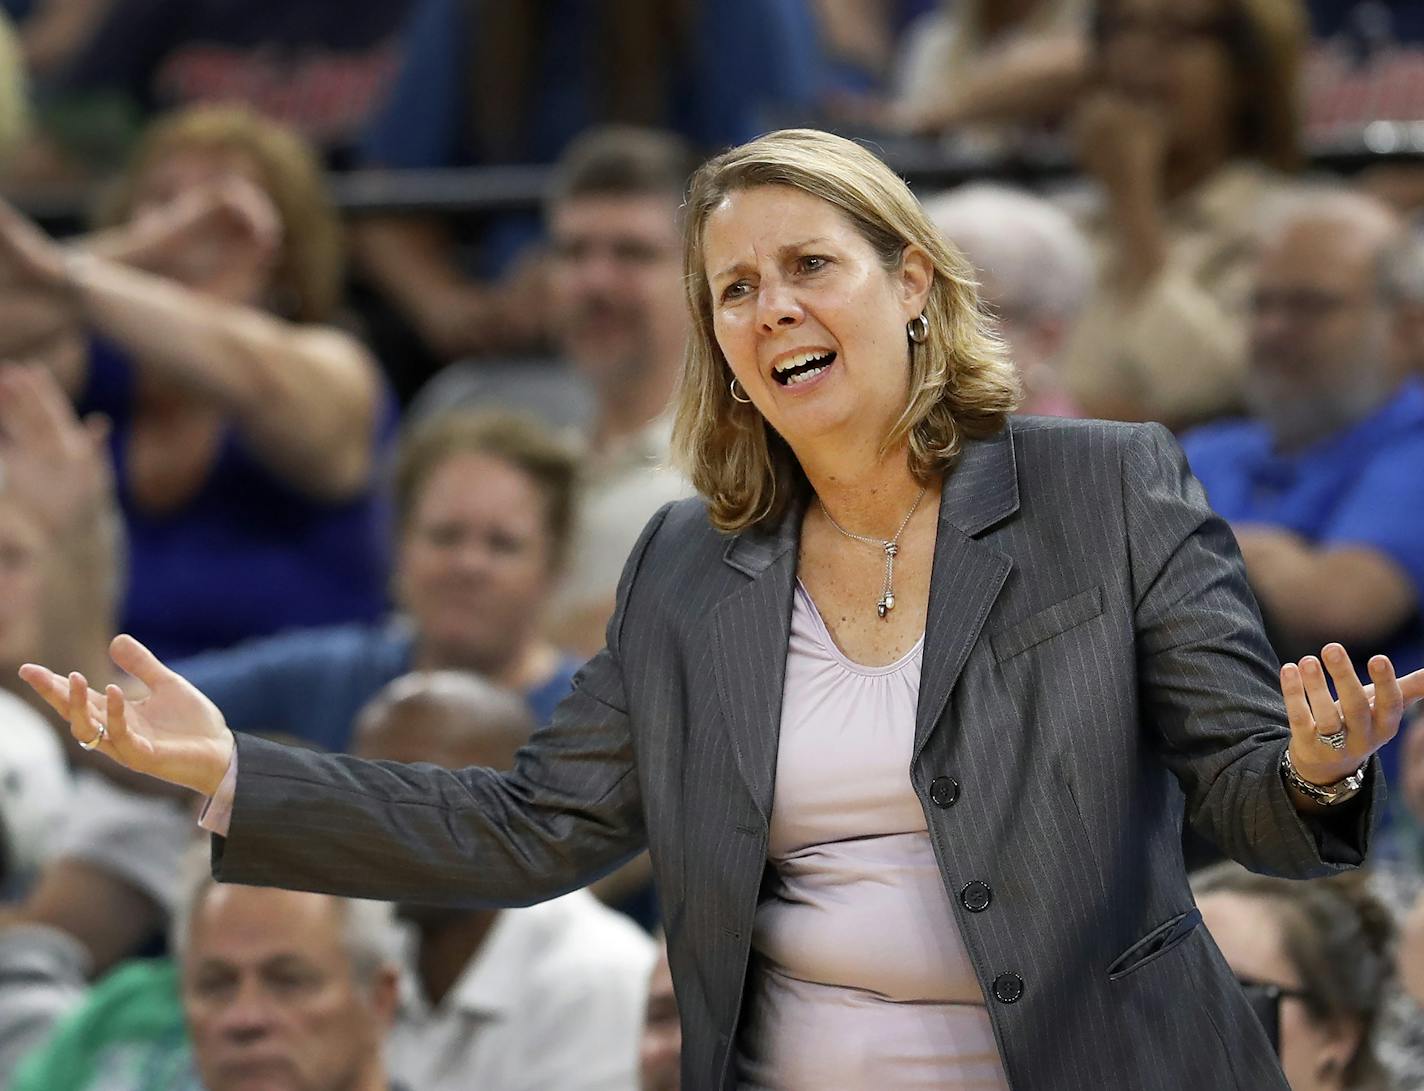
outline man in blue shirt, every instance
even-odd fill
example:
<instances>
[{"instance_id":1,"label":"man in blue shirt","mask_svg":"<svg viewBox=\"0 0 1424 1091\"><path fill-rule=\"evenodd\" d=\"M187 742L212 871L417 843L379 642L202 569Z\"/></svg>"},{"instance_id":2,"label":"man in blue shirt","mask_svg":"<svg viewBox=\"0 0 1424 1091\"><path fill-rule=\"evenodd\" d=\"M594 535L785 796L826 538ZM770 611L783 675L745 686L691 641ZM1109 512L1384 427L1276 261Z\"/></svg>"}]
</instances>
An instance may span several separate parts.
<instances>
[{"instance_id":1,"label":"man in blue shirt","mask_svg":"<svg viewBox=\"0 0 1424 1091\"><path fill-rule=\"evenodd\" d=\"M1385 276L1401 246L1415 245L1399 219L1383 205L1360 194L1333 192L1306 197L1282 223L1261 254L1252 304L1249 390L1252 418L1209 426L1187 436L1183 447L1214 508L1232 523L1268 627L1283 659L1319 652L1325 641L1338 640L1358 656L1385 651L1401 674L1424 665L1424 387L1403 374L1397 327L1405 289ZM1395 764L1387 748L1386 769Z\"/></svg>"}]
</instances>

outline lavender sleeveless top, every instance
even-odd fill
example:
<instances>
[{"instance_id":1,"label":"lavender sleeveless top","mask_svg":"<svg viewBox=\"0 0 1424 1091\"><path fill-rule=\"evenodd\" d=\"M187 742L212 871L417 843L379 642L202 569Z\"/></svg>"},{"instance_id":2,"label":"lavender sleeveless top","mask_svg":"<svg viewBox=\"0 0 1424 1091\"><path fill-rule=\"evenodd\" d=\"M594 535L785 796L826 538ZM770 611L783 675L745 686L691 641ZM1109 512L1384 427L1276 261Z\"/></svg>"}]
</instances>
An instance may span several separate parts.
<instances>
[{"instance_id":1,"label":"lavender sleeveless top","mask_svg":"<svg viewBox=\"0 0 1424 1091\"><path fill-rule=\"evenodd\" d=\"M921 667L922 640L898 662L877 668L852 663L837 649L811 598L797 581L786 670L769 848L776 879L758 909L752 942L756 958L746 1023L738 1044L738 1082L743 1091L879 1091L917 1088L1006 1090L1008 1086L982 995L943 886L923 814L909 777Z\"/></svg>"}]
</instances>

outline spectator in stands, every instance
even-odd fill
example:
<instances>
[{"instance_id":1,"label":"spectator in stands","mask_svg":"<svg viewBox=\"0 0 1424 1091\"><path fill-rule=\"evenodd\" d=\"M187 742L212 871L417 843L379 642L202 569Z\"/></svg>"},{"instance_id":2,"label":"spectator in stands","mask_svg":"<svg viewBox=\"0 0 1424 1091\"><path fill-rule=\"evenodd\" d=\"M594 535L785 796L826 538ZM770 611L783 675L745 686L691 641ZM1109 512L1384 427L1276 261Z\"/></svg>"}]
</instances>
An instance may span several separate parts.
<instances>
[{"instance_id":1,"label":"spectator in stands","mask_svg":"<svg viewBox=\"0 0 1424 1091\"><path fill-rule=\"evenodd\" d=\"M1366 890L1366 875L1355 873L1302 882L1253 874L1230 862L1197 874L1192 885L1204 922L1218 947L1245 988L1276 1047L1292 1091L1388 1091L1390 1085L1376 1055L1374 1037L1386 993L1393 976L1390 956L1393 928L1388 911Z\"/></svg>"},{"instance_id":2,"label":"spectator in stands","mask_svg":"<svg viewBox=\"0 0 1424 1091\"><path fill-rule=\"evenodd\" d=\"M639 1091L680 1091L681 1029L679 1013L671 976L665 939L660 937L658 941L658 958L649 977L644 1023L640 1043L640 1076Z\"/></svg>"},{"instance_id":3,"label":"spectator in stands","mask_svg":"<svg viewBox=\"0 0 1424 1091\"><path fill-rule=\"evenodd\" d=\"M397 556L392 585L401 616L382 623L300 630L187 660L184 669L200 680L235 730L285 733L338 752L348 748L357 712L383 685L411 670L467 669L523 694L536 723L545 723L569 688L578 663L562 654L539 633L546 603L567 556L575 503L577 467L571 454L532 423L518 418L454 414L430 422L405 439L394 475Z\"/></svg>"},{"instance_id":4,"label":"spectator in stands","mask_svg":"<svg viewBox=\"0 0 1424 1091\"><path fill-rule=\"evenodd\" d=\"M1330 632L1351 647L1383 646L1405 673L1424 663L1424 522L1424 388L1416 379L1400 382L1389 357L1395 307L1380 275L1393 245L1416 245L1390 210L1371 198L1346 191L1305 195L1268 237L1257 269L1250 324L1251 364L1246 390L1253 416L1202 428L1184 439L1188 459L1214 508L1232 523L1251 582L1280 655L1288 658ZM1386 747L1382 759L1393 783L1394 747Z\"/></svg>"},{"instance_id":5,"label":"spectator in stands","mask_svg":"<svg viewBox=\"0 0 1424 1091\"><path fill-rule=\"evenodd\" d=\"M1394 1077L1393 1091L1411 1091L1424 1086L1424 899L1417 882L1420 872L1416 869L1409 877L1413 882L1398 883L1394 895L1405 891L1413 900L1403 906L1396 916L1398 938L1394 954L1397 988L1392 990L1385 1009L1385 1019L1377 1038L1377 1052L1381 1061ZM1399 873L1383 870L1382 876L1397 879Z\"/></svg>"},{"instance_id":6,"label":"spectator in stands","mask_svg":"<svg viewBox=\"0 0 1424 1091\"><path fill-rule=\"evenodd\" d=\"M185 802L143 796L117 787L98 773L80 770L50 834L49 852L34 883L21 900L0 909L0 1085L9 1088L19 1063L46 1043L57 1023L83 1003L89 984L124 961L159 945L179 899L182 857L194 840L193 809ZM169 995L164 1004L176 1010L176 997Z\"/></svg>"},{"instance_id":7,"label":"spectator in stands","mask_svg":"<svg viewBox=\"0 0 1424 1091\"><path fill-rule=\"evenodd\" d=\"M349 166L370 113L383 99L400 65L402 32L415 0L366 0L337 4L313 0L247 0L239 5L222 0L114 0L71 63L53 80L55 91L71 99L113 100L108 109L122 109L141 123L163 113L205 104L240 102L302 135L333 167Z\"/></svg>"},{"instance_id":8,"label":"spectator in stands","mask_svg":"<svg viewBox=\"0 0 1424 1091\"><path fill-rule=\"evenodd\" d=\"M65 959L64 931L31 927L0 932L0 1019L19 1001L35 1004L41 991L71 1008L41 1047L21 1062L10 1091L235 1091L253 1087L332 1091L394 1091L381 1054L397 1001L395 942L388 907L312 894L216 884L206 875L205 852L190 868L174 930L175 959L125 963L86 994L74 963Z\"/></svg>"},{"instance_id":9,"label":"spectator in stands","mask_svg":"<svg viewBox=\"0 0 1424 1091\"><path fill-rule=\"evenodd\" d=\"M8 902L27 890L42 863L49 857L55 834L69 808L72 782L62 746L48 720L17 695L0 690L0 903Z\"/></svg>"},{"instance_id":10,"label":"spectator in stands","mask_svg":"<svg viewBox=\"0 0 1424 1091\"><path fill-rule=\"evenodd\" d=\"M0 350L43 358L85 409L101 410L114 422L111 444L129 537L128 601L121 624L179 656L293 626L375 618L385 607L384 507L374 486L391 417L376 364L354 338L330 325L342 289L339 228L311 153L294 135L239 108L206 108L174 116L151 128L122 181L111 228L80 249L60 248L8 207L0 207L0 275L10 280L0 320Z\"/></svg>"},{"instance_id":11,"label":"spectator in stands","mask_svg":"<svg viewBox=\"0 0 1424 1091\"><path fill-rule=\"evenodd\" d=\"M617 4L541 3L534 0L422 0L410 28L402 72L364 147L370 165L397 169L551 162L586 128L607 122L666 126L707 150L742 141L762 131L768 111L802 108L812 100L816 81L815 38L803 0L622 0ZM516 258L538 234L535 216L503 215L482 231L476 258L465 262L444 222L413 217L371 219L358 232L362 265L436 358L445 361L501 350L521 350L545 332L551 315L537 278L522 274Z\"/></svg>"},{"instance_id":12,"label":"spectator in stands","mask_svg":"<svg viewBox=\"0 0 1424 1091\"><path fill-rule=\"evenodd\" d=\"M179 847L189 839L182 810L170 802L135 800L98 771L98 764L5 692L4 742L0 744L0 815L6 832L3 888L8 896L0 919L47 919L54 913L84 934L92 963L105 967L152 936L160 924L172 871L163 862L175 820ZM112 629L116 576L116 519L100 429L81 425L51 375L40 366L0 366L0 648L0 666L13 670L40 647L63 647L96 666L103 663ZM143 876L144 897L131 900L104 887L102 899L74 897L129 861ZM85 594L96 594L96 610L91 617L82 604ZM65 748L77 770L72 779L66 766Z\"/></svg>"},{"instance_id":13,"label":"spectator in stands","mask_svg":"<svg viewBox=\"0 0 1424 1091\"><path fill-rule=\"evenodd\" d=\"M382 1052L397 1000L397 970L392 958L388 907L355 903L323 895L221 885L208 881L191 894L176 929L183 1006L197 1068L206 1091L235 1091L257 1078L325 1091L387 1091Z\"/></svg>"},{"instance_id":14,"label":"spectator in stands","mask_svg":"<svg viewBox=\"0 0 1424 1091\"><path fill-rule=\"evenodd\" d=\"M619 574L642 526L662 504L688 494L690 486L666 464L672 426L666 412L681 369L687 322L682 290L679 208L694 159L687 144L667 133L611 126L584 134L571 146L556 168L546 213L552 255L547 310L573 396L578 382L592 394L592 414L585 427L588 451L582 461L580 510L565 575L549 611L551 637L561 646L590 655L602 646ZM412 410L418 413L500 397L477 364L450 367L431 383Z\"/></svg>"},{"instance_id":15,"label":"spectator in stands","mask_svg":"<svg viewBox=\"0 0 1424 1091\"><path fill-rule=\"evenodd\" d=\"M99 668L107 661L107 643L114 629L118 579L116 543L118 519L104 444L107 428L100 418L81 424L52 375L41 365L0 364L0 672L12 672L41 648L61 648ZM22 688L6 677L0 687L24 696ZM93 594L94 610L82 605Z\"/></svg>"},{"instance_id":16,"label":"spectator in stands","mask_svg":"<svg viewBox=\"0 0 1424 1091\"><path fill-rule=\"evenodd\" d=\"M403 1004L389 1043L392 1073L422 1091L462 1091L474 1087L499 1091L622 1091L635 1085L637 1035L642 1022L646 986L654 955L652 942L632 924L582 891L538 905L504 910L411 905L400 911L417 929L416 988ZM388 685L362 714L354 748L359 756L396 761L427 761L450 768L481 766L507 771L535 724L520 697L469 674L445 671L408 675Z\"/></svg>"},{"instance_id":17,"label":"spectator in stands","mask_svg":"<svg viewBox=\"0 0 1424 1091\"><path fill-rule=\"evenodd\" d=\"M968 185L924 201L925 210L944 236L966 254L980 277L980 295L991 307L1025 388L1020 413L1060 416L1079 415L1064 388L1058 364L1072 326L1092 287L1092 256L1087 240L1065 212L1031 192L983 183Z\"/></svg>"},{"instance_id":18,"label":"spectator in stands","mask_svg":"<svg viewBox=\"0 0 1424 1091\"><path fill-rule=\"evenodd\" d=\"M1244 395L1246 309L1255 225L1266 199L1280 187L1279 173L1294 168L1298 159L1297 73L1306 24L1298 0L1100 0L1095 26L1096 82L1077 110L1075 124L1081 167L1097 182L1104 203L1092 227L1101 247L1097 288L1070 344L1064 366L1069 393L1089 416L1161 421L1178 428L1239 409Z\"/></svg>"},{"instance_id":19,"label":"spectator in stands","mask_svg":"<svg viewBox=\"0 0 1424 1091\"><path fill-rule=\"evenodd\" d=\"M888 114L893 128L912 133L953 135L980 148L1000 149L1014 134L1064 118L1082 86L1088 65L1087 0L946 0L937 11L909 28L899 64L898 95Z\"/></svg>"},{"instance_id":20,"label":"spectator in stands","mask_svg":"<svg viewBox=\"0 0 1424 1091\"><path fill-rule=\"evenodd\" d=\"M168 798L142 796L121 786L88 756L64 740L76 770L70 775L58 732L10 693L0 693L0 816L4 828L2 882L6 902L0 912L0 1086L7 1086L16 1061L45 1037L55 1020L72 1006L86 979L143 948L161 934L174 899L178 858L194 836L191 809ZM114 622L117 521L101 428L82 425L50 372L40 366L0 366L0 662L12 670L38 647L66 647L86 661L102 664ZM35 980L47 981L57 966L73 979L69 989L30 988ZM86 594L95 594L98 608L91 616L82 606ZM141 782L151 794L157 784L147 778L124 778L125 783Z\"/></svg>"}]
</instances>

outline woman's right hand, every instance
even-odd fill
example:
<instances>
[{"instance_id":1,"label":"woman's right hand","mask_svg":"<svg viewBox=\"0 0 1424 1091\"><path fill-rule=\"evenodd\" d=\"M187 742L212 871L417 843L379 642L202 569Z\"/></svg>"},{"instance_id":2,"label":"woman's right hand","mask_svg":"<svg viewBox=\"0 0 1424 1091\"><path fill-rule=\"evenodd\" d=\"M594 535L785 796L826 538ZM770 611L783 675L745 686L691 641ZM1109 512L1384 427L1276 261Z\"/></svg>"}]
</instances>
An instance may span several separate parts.
<instances>
[{"instance_id":1,"label":"woman's right hand","mask_svg":"<svg viewBox=\"0 0 1424 1091\"><path fill-rule=\"evenodd\" d=\"M128 699L117 685L109 685L102 694L91 689L82 674L72 672L67 678L37 664L24 664L19 676L68 722L74 739L88 745L104 730L98 750L129 769L212 796L220 786L235 749L234 737L217 706L187 681L163 665L148 649L129 635L118 635L109 646L113 661L147 687L148 695L139 699Z\"/></svg>"}]
</instances>

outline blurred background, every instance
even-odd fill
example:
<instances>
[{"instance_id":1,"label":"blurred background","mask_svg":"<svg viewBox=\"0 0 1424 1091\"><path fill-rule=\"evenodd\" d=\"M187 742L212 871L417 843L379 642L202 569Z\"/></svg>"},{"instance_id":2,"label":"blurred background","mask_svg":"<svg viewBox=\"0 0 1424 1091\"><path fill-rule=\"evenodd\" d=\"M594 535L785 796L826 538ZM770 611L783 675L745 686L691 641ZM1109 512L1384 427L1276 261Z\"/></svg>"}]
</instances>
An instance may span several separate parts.
<instances>
[{"instance_id":1,"label":"blurred background","mask_svg":"<svg viewBox=\"0 0 1424 1091\"><path fill-rule=\"evenodd\" d=\"M360 906L311 895L221 890L204 881L192 803L91 762L14 678L18 663L40 659L111 679L107 639L131 631L212 697L235 728L324 749L450 765L507 764L601 644L622 563L648 516L691 489L667 458L685 328L679 209L689 176L706 156L774 128L814 125L866 142L906 178L947 238L967 253L1024 381L1026 413L1162 422L1177 434L1214 507L1232 524L1276 651L1294 659L1338 638L1355 653L1389 652L1401 674L1424 665L1424 4L1416 0L176 0L0 0L0 890L0 1085L28 1091L236 1088L256 1072L293 1091L677 1087L676 1012L646 860L546 906L498 912ZM1424 728L1407 727L1384 754L1392 794L1374 865L1363 877L1306 884L1250 879L1188 830L1183 843L1210 926L1277 1044L1293 1090L1424 1087Z\"/></svg>"}]
</instances>

